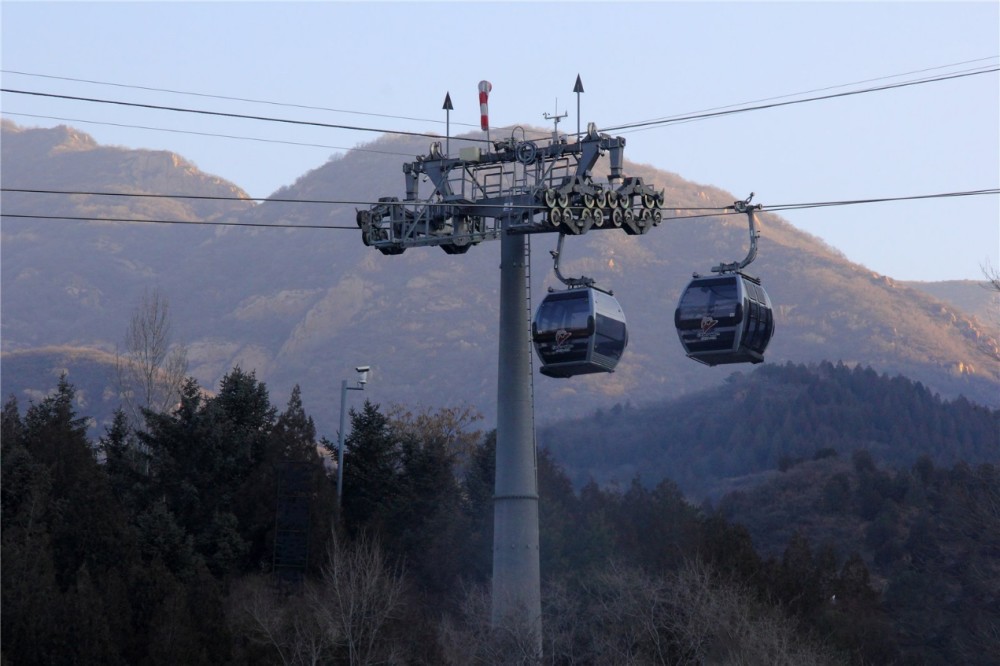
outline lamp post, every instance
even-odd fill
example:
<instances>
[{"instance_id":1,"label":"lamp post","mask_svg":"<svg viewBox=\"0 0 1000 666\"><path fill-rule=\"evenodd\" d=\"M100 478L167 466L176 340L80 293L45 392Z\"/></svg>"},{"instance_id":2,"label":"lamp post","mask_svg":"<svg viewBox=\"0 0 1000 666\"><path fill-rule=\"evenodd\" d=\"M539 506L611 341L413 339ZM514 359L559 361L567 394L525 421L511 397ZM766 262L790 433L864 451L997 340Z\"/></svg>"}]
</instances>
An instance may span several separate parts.
<instances>
[{"instance_id":1,"label":"lamp post","mask_svg":"<svg viewBox=\"0 0 1000 666\"><path fill-rule=\"evenodd\" d=\"M337 492L337 500L338 512L341 506L344 462L345 418L345 413L347 390L354 390L363 391L365 386L370 368L369 366L358 366L355 371L359 373L358 382L358 386L349 388L347 379L342 380L341 391L340 425L338 443Z\"/></svg>"}]
</instances>

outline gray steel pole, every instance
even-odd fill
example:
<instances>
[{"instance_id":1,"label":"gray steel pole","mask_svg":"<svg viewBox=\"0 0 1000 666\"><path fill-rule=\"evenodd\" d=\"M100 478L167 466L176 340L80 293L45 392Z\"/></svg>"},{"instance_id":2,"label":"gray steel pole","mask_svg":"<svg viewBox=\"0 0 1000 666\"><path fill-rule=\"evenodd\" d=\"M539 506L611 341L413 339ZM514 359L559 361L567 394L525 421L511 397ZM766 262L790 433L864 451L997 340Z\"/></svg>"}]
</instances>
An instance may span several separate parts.
<instances>
[{"instance_id":1,"label":"gray steel pole","mask_svg":"<svg viewBox=\"0 0 1000 666\"><path fill-rule=\"evenodd\" d=\"M525 236L504 234L501 239L501 265L496 463L494 502L494 527L492 621L494 628L509 622L517 629L527 628L534 632L537 656L540 660L542 646L537 475L530 384L531 380L530 345L526 303Z\"/></svg>"},{"instance_id":2,"label":"gray steel pole","mask_svg":"<svg viewBox=\"0 0 1000 666\"><path fill-rule=\"evenodd\" d=\"M348 387L347 388L348 381L342 379L341 396L340 420L338 444L338 456L337 479L337 507L339 513L341 506L343 477L344 459L344 447L345 415L346 398Z\"/></svg>"}]
</instances>

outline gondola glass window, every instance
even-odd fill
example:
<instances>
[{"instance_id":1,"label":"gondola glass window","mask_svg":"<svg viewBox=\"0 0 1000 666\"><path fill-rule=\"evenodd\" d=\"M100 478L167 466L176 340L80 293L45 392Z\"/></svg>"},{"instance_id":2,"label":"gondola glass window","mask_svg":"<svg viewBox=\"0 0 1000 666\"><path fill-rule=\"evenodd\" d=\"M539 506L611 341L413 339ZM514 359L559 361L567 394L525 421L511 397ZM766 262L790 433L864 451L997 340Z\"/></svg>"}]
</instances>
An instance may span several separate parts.
<instances>
[{"instance_id":1,"label":"gondola glass window","mask_svg":"<svg viewBox=\"0 0 1000 666\"><path fill-rule=\"evenodd\" d=\"M617 361L622 356L627 340L627 334L625 323L611 318L602 314L597 314L594 351L601 356Z\"/></svg>"},{"instance_id":2,"label":"gondola glass window","mask_svg":"<svg viewBox=\"0 0 1000 666\"><path fill-rule=\"evenodd\" d=\"M737 282L730 277L703 279L693 283L684 294L679 306L681 320L700 319L705 313L719 319L736 317L738 298Z\"/></svg>"}]
</instances>

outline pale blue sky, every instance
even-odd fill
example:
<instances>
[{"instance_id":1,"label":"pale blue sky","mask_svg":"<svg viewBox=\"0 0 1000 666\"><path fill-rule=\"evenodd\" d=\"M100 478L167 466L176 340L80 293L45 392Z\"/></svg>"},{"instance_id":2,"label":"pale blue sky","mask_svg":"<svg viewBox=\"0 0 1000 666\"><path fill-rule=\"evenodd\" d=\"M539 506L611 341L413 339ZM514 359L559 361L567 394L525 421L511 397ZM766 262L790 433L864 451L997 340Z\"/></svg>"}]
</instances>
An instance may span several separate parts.
<instances>
[{"instance_id":1,"label":"pale blue sky","mask_svg":"<svg viewBox=\"0 0 1000 666\"><path fill-rule=\"evenodd\" d=\"M2 87L398 130L444 132L442 104L446 92L453 98L452 134L478 124L477 82L490 80L490 124L550 127L542 113L569 112L559 130L576 131L575 78L582 77L581 121L601 128L693 112L812 91L799 97L829 94L1000 65L1000 2L737 2L390 3L386 2L47 3L2 1ZM722 189L767 205L920 195L1000 187L1000 78L994 73L628 132L625 157ZM2 115L22 125L50 127L61 121L25 115L60 117L106 144L171 150L261 198L325 162L330 155L375 139L378 135L3 94ZM781 212L784 218L842 251L848 258L899 280L981 279L980 265L1000 266L1000 197L994 195ZM279 102L384 115L364 115L257 104L67 81L37 74ZM319 147L241 140L88 123L84 120L314 144Z\"/></svg>"}]
</instances>

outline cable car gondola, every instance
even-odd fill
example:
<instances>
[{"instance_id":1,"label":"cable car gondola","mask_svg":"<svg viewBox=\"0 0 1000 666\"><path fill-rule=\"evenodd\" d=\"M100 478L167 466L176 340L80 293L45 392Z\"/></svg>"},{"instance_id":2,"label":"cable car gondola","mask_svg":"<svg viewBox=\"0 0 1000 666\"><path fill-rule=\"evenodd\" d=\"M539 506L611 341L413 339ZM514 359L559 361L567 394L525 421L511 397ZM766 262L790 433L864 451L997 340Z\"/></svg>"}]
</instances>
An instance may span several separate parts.
<instances>
[{"instance_id":1,"label":"cable car gondola","mask_svg":"<svg viewBox=\"0 0 1000 666\"><path fill-rule=\"evenodd\" d=\"M555 272L558 279L568 286L567 290L550 292L538 307L532 326L532 338L536 352L542 364L540 372L548 377L566 378L582 374L613 372L628 342L628 333L623 311L618 302L611 293L595 287L591 278L564 278L559 271L559 259L564 235L560 233L558 249L551 253L555 261Z\"/></svg>"},{"instance_id":2,"label":"cable car gondola","mask_svg":"<svg viewBox=\"0 0 1000 666\"><path fill-rule=\"evenodd\" d=\"M730 363L759 363L763 361L763 354L774 332L773 312L769 298L758 279L737 272L710 276L695 276L684 291L675 313L675 324L681 342L688 357L711 366Z\"/></svg>"},{"instance_id":3,"label":"cable car gondola","mask_svg":"<svg viewBox=\"0 0 1000 666\"><path fill-rule=\"evenodd\" d=\"M542 364L540 372L546 376L564 378L582 374L601 372L613 372L627 344L628 334L623 311L614 296L593 286L587 286L549 293L538 308L532 327L534 347Z\"/></svg>"},{"instance_id":4,"label":"cable car gondola","mask_svg":"<svg viewBox=\"0 0 1000 666\"><path fill-rule=\"evenodd\" d=\"M714 275L704 276L695 275L682 294L674 315L675 326L681 343L688 357L711 366L732 363L760 363L774 331L774 318L770 300L759 279L747 275L741 272L756 257L758 233L755 226L753 211L761 206L748 206L753 194L747 200L735 203L733 208L738 212L747 212L750 228L750 247L747 257L742 261L712 267Z\"/></svg>"}]
</instances>

